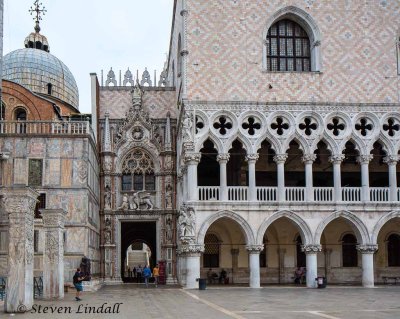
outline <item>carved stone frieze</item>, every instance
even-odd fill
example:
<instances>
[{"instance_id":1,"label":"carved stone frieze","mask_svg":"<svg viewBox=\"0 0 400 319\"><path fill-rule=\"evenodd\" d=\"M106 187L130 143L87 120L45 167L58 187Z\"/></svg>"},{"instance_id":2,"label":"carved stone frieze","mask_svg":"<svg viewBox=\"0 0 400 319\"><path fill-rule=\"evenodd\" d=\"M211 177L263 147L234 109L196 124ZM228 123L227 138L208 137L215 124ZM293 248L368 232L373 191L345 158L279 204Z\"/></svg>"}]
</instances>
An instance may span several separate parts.
<instances>
[{"instance_id":1,"label":"carved stone frieze","mask_svg":"<svg viewBox=\"0 0 400 319\"><path fill-rule=\"evenodd\" d=\"M361 252L363 254L368 254L375 253L378 249L378 245L376 244L361 244L356 246L357 250Z\"/></svg>"},{"instance_id":2,"label":"carved stone frieze","mask_svg":"<svg viewBox=\"0 0 400 319\"><path fill-rule=\"evenodd\" d=\"M316 253L322 251L322 246L318 244L311 244L307 245L303 245L302 248L301 248L303 252L308 253Z\"/></svg>"},{"instance_id":3,"label":"carved stone frieze","mask_svg":"<svg viewBox=\"0 0 400 319\"><path fill-rule=\"evenodd\" d=\"M249 253L259 253L264 250L264 245L248 245L247 244L246 249Z\"/></svg>"}]
</instances>

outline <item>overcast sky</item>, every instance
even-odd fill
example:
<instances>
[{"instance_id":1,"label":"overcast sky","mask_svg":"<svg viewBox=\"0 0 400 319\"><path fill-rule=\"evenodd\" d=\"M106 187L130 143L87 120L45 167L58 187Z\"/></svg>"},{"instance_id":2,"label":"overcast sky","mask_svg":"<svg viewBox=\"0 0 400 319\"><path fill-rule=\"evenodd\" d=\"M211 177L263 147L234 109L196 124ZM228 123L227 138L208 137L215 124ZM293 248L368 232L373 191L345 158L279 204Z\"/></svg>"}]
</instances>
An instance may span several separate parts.
<instances>
[{"instance_id":1,"label":"overcast sky","mask_svg":"<svg viewBox=\"0 0 400 319\"><path fill-rule=\"evenodd\" d=\"M154 70L157 70L157 78L162 70L169 46L173 5L173 0L41 0L47 11L41 23L41 33L48 38L51 54L55 55L66 64L74 75L79 88L81 112L90 112L90 72L97 72L100 81L100 72L103 68L105 76L111 67L116 71L122 69L123 75L129 66L131 71L139 69L140 76L146 66L153 77ZM33 4L34 0L4 0L4 54L23 47L25 37L33 31L34 21L28 11Z\"/></svg>"}]
</instances>

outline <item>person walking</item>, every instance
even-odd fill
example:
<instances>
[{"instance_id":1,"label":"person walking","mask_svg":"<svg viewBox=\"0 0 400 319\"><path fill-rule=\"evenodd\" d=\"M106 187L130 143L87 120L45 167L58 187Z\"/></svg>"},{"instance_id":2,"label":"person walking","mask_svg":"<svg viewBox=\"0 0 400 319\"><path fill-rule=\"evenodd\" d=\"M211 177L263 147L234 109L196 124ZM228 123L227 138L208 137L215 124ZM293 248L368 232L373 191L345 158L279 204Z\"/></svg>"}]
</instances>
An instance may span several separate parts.
<instances>
[{"instance_id":1,"label":"person walking","mask_svg":"<svg viewBox=\"0 0 400 319\"><path fill-rule=\"evenodd\" d=\"M136 278L136 273L137 271L135 266L134 265L133 272L133 277Z\"/></svg>"},{"instance_id":2,"label":"person walking","mask_svg":"<svg viewBox=\"0 0 400 319\"><path fill-rule=\"evenodd\" d=\"M148 287L149 278L150 278L152 274L149 266L147 264L143 270L143 274L145 282L146 288Z\"/></svg>"},{"instance_id":3,"label":"person walking","mask_svg":"<svg viewBox=\"0 0 400 319\"><path fill-rule=\"evenodd\" d=\"M142 272L142 268L140 264L137 270L137 283L141 283Z\"/></svg>"},{"instance_id":4,"label":"person walking","mask_svg":"<svg viewBox=\"0 0 400 319\"><path fill-rule=\"evenodd\" d=\"M157 263L156 265L153 269L153 275L156 289L158 287L159 273L159 267Z\"/></svg>"},{"instance_id":5,"label":"person walking","mask_svg":"<svg viewBox=\"0 0 400 319\"><path fill-rule=\"evenodd\" d=\"M77 268L76 272L73 277L73 283L76 290L77 291L76 294L75 300L77 301L81 301L80 294L83 290L83 288L82 281L85 279L82 273L80 268Z\"/></svg>"}]
</instances>

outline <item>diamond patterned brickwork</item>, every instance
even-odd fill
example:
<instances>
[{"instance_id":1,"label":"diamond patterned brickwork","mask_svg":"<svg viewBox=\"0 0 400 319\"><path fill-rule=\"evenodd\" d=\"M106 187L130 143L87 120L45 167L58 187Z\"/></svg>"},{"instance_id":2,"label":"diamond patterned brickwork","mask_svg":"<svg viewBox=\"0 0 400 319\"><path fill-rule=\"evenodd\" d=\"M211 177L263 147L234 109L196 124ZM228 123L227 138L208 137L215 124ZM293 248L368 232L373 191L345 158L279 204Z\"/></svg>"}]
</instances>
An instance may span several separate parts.
<instances>
[{"instance_id":1,"label":"diamond patterned brickwork","mask_svg":"<svg viewBox=\"0 0 400 319\"><path fill-rule=\"evenodd\" d=\"M167 113L170 112L172 118L176 118L177 114L176 99L176 95L175 90L167 88L158 88L146 90L143 96L143 107L145 111L149 113L150 118L156 119L161 118L166 118ZM132 99L131 88L127 87L115 89L102 87L100 91L100 118L104 118L104 114L108 111L110 115L110 119L118 119L125 118L126 113L132 105Z\"/></svg>"},{"instance_id":2,"label":"diamond patterned brickwork","mask_svg":"<svg viewBox=\"0 0 400 319\"><path fill-rule=\"evenodd\" d=\"M225 101L232 100L280 102L358 102L367 103L398 102L398 83L396 53L396 41L400 16L400 0L380 1L346 1L342 0L324 1L318 0L313 2L301 0L284 1L278 0L222 0L216 1L188 0L187 48L189 52L187 59L187 99L192 100L216 100ZM262 71L263 40L262 36L267 19L277 11L285 6L295 6L310 14L317 24L322 34L321 48L322 66L322 73L274 73Z\"/></svg>"}]
</instances>

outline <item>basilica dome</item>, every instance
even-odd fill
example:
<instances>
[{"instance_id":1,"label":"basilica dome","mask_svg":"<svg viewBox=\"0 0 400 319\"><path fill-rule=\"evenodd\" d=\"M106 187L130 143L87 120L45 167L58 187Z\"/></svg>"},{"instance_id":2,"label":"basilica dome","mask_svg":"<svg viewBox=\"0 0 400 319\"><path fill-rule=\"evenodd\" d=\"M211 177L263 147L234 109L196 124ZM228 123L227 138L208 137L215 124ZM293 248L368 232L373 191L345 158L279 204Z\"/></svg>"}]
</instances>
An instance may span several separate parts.
<instances>
[{"instance_id":1,"label":"basilica dome","mask_svg":"<svg viewBox=\"0 0 400 319\"><path fill-rule=\"evenodd\" d=\"M74 76L63 62L53 55L49 53L49 45L46 37L37 32L29 35L25 40L25 48L13 51L4 56L3 63L3 78L15 82L24 86L34 92L58 99L69 104L78 109L79 99L79 94L77 85Z\"/></svg>"}]
</instances>

